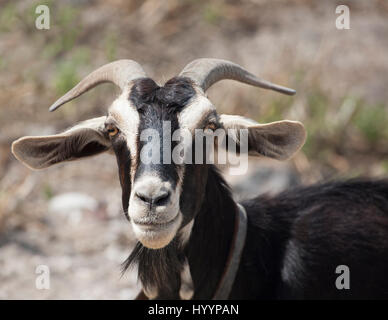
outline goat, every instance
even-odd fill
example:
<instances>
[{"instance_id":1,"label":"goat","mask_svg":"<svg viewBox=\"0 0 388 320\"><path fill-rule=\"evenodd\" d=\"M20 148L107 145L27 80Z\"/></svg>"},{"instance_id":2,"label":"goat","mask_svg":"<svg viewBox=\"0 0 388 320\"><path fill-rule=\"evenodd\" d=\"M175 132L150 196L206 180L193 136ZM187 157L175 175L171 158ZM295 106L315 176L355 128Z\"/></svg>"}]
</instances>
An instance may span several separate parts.
<instances>
[{"instance_id":1,"label":"goat","mask_svg":"<svg viewBox=\"0 0 388 320\"><path fill-rule=\"evenodd\" d=\"M161 163L157 164L141 161L141 151L147 143L140 139L140 133L150 128L162 133L163 121L169 121L173 130L185 128L192 132L201 128L212 130L223 127L239 146L237 152L244 150L252 156L264 156L285 161L301 148L305 141L306 133L302 124L295 121L279 121L265 125L239 116L219 115L204 93L210 86L223 79L230 79L292 95L295 91L258 78L232 62L216 59L198 59L187 65L180 74L160 86L147 76L139 64L131 60L120 60L103 66L89 75L50 107L52 111L101 83L112 82L121 89L121 93L109 108L108 115L85 121L62 133L49 136L23 137L13 143L12 150L17 159L32 169L42 169L61 162L75 160L111 151L116 155L121 186L123 210L132 227L138 241L124 265L124 269L137 264L144 294L151 299L209 299L213 298L248 299L323 299L388 298L388 221L388 180L355 180L320 184L288 190L276 196L265 195L237 204L233 199L230 189L215 165L206 163ZM341 290L336 287L336 268L340 265L348 266L351 276L350 288ZM221 295L216 294L222 285L229 287ZM185 141L187 147L196 145L194 140ZM246 130L248 137L244 140L240 128ZM171 136L162 135L161 140L171 140Z\"/></svg>"}]
</instances>

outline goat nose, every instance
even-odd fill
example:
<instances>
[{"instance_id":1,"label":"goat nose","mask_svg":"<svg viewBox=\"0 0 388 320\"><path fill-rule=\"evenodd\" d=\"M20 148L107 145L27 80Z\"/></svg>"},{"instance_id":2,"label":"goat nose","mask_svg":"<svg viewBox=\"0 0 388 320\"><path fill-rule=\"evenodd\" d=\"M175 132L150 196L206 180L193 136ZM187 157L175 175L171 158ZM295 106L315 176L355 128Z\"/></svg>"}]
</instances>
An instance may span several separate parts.
<instances>
[{"instance_id":1,"label":"goat nose","mask_svg":"<svg viewBox=\"0 0 388 320\"><path fill-rule=\"evenodd\" d=\"M150 194L140 190L137 190L135 194L138 199L139 199L150 206L159 206L164 205L167 203L170 196L170 192L166 190L159 190L158 192L154 192Z\"/></svg>"}]
</instances>

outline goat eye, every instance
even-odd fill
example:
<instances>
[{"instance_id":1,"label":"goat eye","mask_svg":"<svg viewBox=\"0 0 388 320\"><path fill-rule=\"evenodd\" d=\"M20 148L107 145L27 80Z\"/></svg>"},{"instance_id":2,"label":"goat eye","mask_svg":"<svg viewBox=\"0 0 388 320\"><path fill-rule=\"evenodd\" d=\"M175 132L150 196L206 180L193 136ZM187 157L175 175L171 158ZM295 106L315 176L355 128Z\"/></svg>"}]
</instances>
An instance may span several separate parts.
<instances>
[{"instance_id":1,"label":"goat eye","mask_svg":"<svg viewBox=\"0 0 388 320\"><path fill-rule=\"evenodd\" d=\"M119 131L118 128L111 124L108 124L106 127L106 129L110 137L113 137L117 135Z\"/></svg>"}]
</instances>

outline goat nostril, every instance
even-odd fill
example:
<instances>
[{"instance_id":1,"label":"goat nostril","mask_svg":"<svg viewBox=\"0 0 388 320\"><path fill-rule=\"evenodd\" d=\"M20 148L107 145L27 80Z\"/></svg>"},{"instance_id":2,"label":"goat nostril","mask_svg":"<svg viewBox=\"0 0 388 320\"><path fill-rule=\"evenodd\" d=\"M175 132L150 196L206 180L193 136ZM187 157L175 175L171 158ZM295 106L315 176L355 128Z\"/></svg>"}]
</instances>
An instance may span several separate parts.
<instances>
[{"instance_id":1,"label":"goat nostril","mask_svg":"<svg viewBox=\"0 0 388 320\"><path fill-rule=\"evenodd\" d=\"M170 195L170 192L166 191L164 191L153 197L148 196L138 192L136 192L136 196L142 201L150 205L157 206L158 206L162 205L166 203Z\"/></svg>"},{"instance_id":2,"label":"goat nostril","mask_svg":"<svg viewBox=\"0 0 388 320\"><path fill-rule=\"evenodd\" d=\"M140 193L136 192L136 196L142 201L148 203L150 203L151 205L152 201L152 198Z\"/></svg>"},{"instance_id":3,"label":"goat nostril","mask_svg":"<svg viewBox=\"0 0 388 320\"><path fill-rule=\"evenodd\" d=\"M162 205L166 203L170 195L171 194L167 191L165 191L161 193L152 199L153 203L153 204L159 206L157 205Z\"/></svg>"}]
</instances>

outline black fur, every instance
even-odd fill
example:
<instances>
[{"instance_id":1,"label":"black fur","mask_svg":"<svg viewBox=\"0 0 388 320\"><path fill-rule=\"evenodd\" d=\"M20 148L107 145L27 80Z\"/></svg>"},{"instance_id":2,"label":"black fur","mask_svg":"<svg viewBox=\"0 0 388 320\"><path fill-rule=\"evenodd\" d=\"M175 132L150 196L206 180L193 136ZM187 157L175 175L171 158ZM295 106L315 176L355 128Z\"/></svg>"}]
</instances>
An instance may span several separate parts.
<instances>
[{"instance_id":1,"label":"black fur","mask_svg":"<svg viewBox=\"0 0 388 320\"><path fill-rule=\"evenodd\" d=\"M172 242L162 249L155 250L146 248L142 244L138 242L131 254L123 264L123 272L134 265L138 265L138 277L144 288L157 288L159 297L163 297L163 299L179 299L179 295L178 295L181 282L180 275L183 265L184 259L184 255L179 246L179 243L175 238Z\"/></svg>"},{"instance_id":2,"label":"black fur","mask_svg":"<svg viewBox=\"0 0 388 320\"><path fill-rule=\"evenodd\" d=\"M174 77L165 83L163 87L158 86L151 78L143 78L136 81L132 87L129 98L139 112L144 112L150 105L157 106L167 112L176 112L183 108L195 94L192 81L190 79L183 77Z\"/></svg>"},{"instance_id":3,"label":"black fur","mask_svg":"<svg viewBox=\"0 0 388 320\"><path fill-rule=\"evenodd\" d=\"M263 196L243 202L248 214L248 230L246 243L237 276L230 299L363 299L367 298L388 299L388 180L371 181L358 179L345 182L333 182L298 188L284 192L275 197ZM196 219L191 238L187 250L195 291L194 299L211 299L224 269L227 255L230 245L235 208L231 196L223 179L215 170L209 170L209 176L204 203ZM347 265L350 270L350 290L338 290L335 285L336 278L340 275L334 272L339 265Z\"/></svg>"},{"instance_id":4,"label":"black fur","mask_svg":"<svg viewBox=\"0 0 388 320\"><path fill-rule=\"evenodd\" d=\"M195 220L190 240L186 247L185 252L189 262L191 274L195 290L194 299L211 299L216 289L224 270L228 255L234 230L236 207L235 203L232 198L231 191L215 166L209 166L206 184L204 190L204 199Z\"/></svg>"},{"instance_id":5,"label":"black fur","mask_svg":"<svg viewBox=\"0 0 388 320\"><path fill-rule=\"evenodd\" d=\"M247 211L249 222L247 240L239 270L233 290L230 298L259 299L337 299L388 298L388 181L351 180L346 182L334 182L299 188L285 192L275 197L262 196L243 203ZM350 270L350 290L338 290L335 285L335 280L339 275L334 272L339 265L347 265Z\"/></svg>"}]
</instances>

